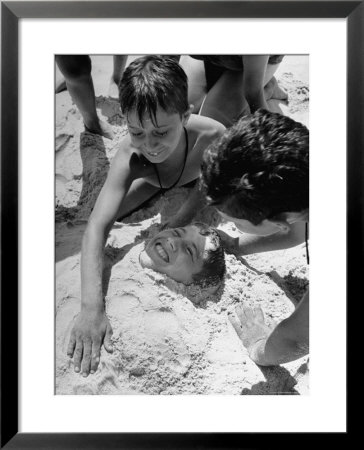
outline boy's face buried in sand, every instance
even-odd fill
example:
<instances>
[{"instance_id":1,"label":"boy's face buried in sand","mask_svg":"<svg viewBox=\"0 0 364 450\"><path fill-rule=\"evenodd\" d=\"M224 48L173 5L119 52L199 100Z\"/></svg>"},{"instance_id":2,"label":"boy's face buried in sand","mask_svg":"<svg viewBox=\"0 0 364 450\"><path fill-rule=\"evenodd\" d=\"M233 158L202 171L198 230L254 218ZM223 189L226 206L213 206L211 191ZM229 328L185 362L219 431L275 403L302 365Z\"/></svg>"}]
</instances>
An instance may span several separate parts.
<instances>
[{"instance_id":1,"label":"boy's face buried in sand","mask_svg":"<svg viewBox=\"0 0 364 450\"><path fill-rule=\"evenodd\" d=\"M127 124L133 146L140 150L145 157L152 163L162 163L172 155L178 147L183 152L185 144L185 138L183 128L186 125L191 113L190 108L182 117L179 113L167 112L158 106L156 113L156 117L154 121L146 113L141 124L135 110L131 111L127 116Z\"/></svg>"},{"instance_id":2,"label":"boy's face buried in sand","mask_svg":"<svg viewBox=\"0 0 364 450\"><path fill-rule=\"evenodd\" d=\"M204 262L204 253L211 245L209 237L201 235L198 227L192 225L183 228L179 228L162 231L147 244L144 250L140 255L140 261L141 265L167 275L176 281L186 284L191 284L193 281L193 276L202 270Z\"/></svg>"}]
</instances>

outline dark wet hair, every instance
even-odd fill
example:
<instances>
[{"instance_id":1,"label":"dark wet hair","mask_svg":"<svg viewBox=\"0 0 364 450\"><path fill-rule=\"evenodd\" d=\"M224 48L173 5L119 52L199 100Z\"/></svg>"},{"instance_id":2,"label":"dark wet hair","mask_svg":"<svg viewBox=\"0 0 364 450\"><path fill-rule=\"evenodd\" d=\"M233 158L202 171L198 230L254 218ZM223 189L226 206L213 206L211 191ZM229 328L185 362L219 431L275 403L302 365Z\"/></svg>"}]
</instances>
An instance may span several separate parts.
<instances>
[{"instance_id":1,"label":"dark wet hair","mask_svg":"<svg viewBox=\"0 0 364 450\"><path fill-rule=\"evenodd\" d=\"M122 114L127 115L130 111L135 110L141 125L146 114L150 117L156 127L156 115L157 107L159 106L168 112L183 114L188 110L188 88L187 77L183 69L175 59L169 57L156 55L147 55L139 58L133 61L125 70L119 85L119 98Z\"/></svg>"},{"instance_id":2,"label":"dark wet hair","mask_svg":"<svg viewBox=\"0 0 364 450\"><path fill-rule=\"evenodd\" d=\"M213 244L213 248L209 250L206 250L202 260L204 260L202 270L198 273L193 275L193 283L202 286L200 287L216 286L223 280L226 269L225 260L225 256L220 237L216 230L203 223L196 222L191 225L198 227L201 235L209 237Z\"/></svg>"},{"instance_id":3,"label":"dark wet hair","mask_svg":"<svg viewBox=\"0 0 364 450\"><path fill-rule=\"evenodd\" d=\"M265 219L270 219L282 212L301 212L309 207L309 131L305 126L285 116L260 109L251 115L243 117L224 133L222 137L212 143L204 153L202 168L201 184L209 203L214 205L220 210L232 217L248 220L256 226Z\"/></svg>"}]
</instances>

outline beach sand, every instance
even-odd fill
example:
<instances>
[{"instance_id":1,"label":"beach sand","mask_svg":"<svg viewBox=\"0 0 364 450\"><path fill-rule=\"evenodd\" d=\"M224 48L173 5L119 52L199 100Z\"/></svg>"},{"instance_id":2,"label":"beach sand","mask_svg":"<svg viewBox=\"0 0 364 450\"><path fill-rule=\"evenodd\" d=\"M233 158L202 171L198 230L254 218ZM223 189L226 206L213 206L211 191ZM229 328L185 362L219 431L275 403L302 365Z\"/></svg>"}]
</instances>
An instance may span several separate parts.
<instances>
[{"instance_id":1,"label":"beach sand","mask_svg":"<svg viewBox=\"0 0 364 450\"><path fill-rule=\"evenodd\" d=\"M110 99L107 95L113 60L110 56L92 56L93 76L99 116L113 125L115 139L111 141L84 131L82 119L67 91L56 95L56 311L56 394L240 394L245 395L308 394L309 380L308 357L274 368L259 367L251 361L226 316L240 303L247 305L261 305L268 323L278 322L291 314L308 285L308 270L304 245L283 251L253 255L242 258L226 255L227 273L224 283L216 293L201 292L196 288L183 286L161 275L140 267L138 257L146 239L156 233L160 221L173 216L188 194L188 188L177 188L150 202L148 206L132 214L122 223L116 223L109 236L106 247L104 284L107 314L113 329L114 353L108 354L103 348L99 368L95 374L85 378L73 371L73 362L65 353L74 320L80 309L80 252L82 236L90 213L107 174L112 159L126 130L117 99ZM308 126L308 56L286 56L276 74L278 82L289 93L289 104L276 103L283 113ZM237 236L238 232L232 223L222 221L212 208L205 208L196 218Z\"/></svg>"}]
</instances>

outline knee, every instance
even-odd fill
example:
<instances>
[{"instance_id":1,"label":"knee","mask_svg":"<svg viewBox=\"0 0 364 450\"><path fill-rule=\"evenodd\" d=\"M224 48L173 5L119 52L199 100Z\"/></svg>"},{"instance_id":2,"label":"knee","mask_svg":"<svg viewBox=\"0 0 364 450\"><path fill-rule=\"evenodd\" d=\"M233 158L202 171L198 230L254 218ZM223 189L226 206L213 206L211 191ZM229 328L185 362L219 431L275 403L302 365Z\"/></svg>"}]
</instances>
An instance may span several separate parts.
<instances>
[{"instance_id":1,"label":"knee","mask_svg":"<svg viewBox=\"0 0 364 450\"><path fill-rule=\"evenodd\" d=\"M91 72L91 58L87 55L79 55L75 56L63 55L56 56L56 61L59 68L66 80L72 80L90 76Z\"/></svg>"}]
</instances>

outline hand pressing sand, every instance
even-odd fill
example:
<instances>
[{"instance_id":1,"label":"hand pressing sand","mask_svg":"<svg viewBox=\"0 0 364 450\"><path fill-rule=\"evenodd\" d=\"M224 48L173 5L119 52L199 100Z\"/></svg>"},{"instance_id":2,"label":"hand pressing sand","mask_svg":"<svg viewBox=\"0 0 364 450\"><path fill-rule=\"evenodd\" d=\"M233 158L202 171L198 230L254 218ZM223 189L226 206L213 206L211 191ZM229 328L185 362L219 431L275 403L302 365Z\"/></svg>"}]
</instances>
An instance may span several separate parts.
<instances>
[{"instance_id":1,"label":"hand pressing sand","mask_svg":"<svg viewBox=\"0 0 364 450\"><path fill-rule=\"evenodd\" d=\"M86 315L81 311L76 320L72 330L67 352L68 357L74 357L74 364L75 372L82 372L82 375L86 377L89 373L93 374L97 370L100 358L99 356L102 342L107 351L111 354L113 350L111 342L112 330L108 318L104 312L93 311L91 314ZM82 342L86 342L85 346ZM100 336L103 337L101 341ZM81 366L82 359L82 368Z\"/></svg>"}]
</instances>

